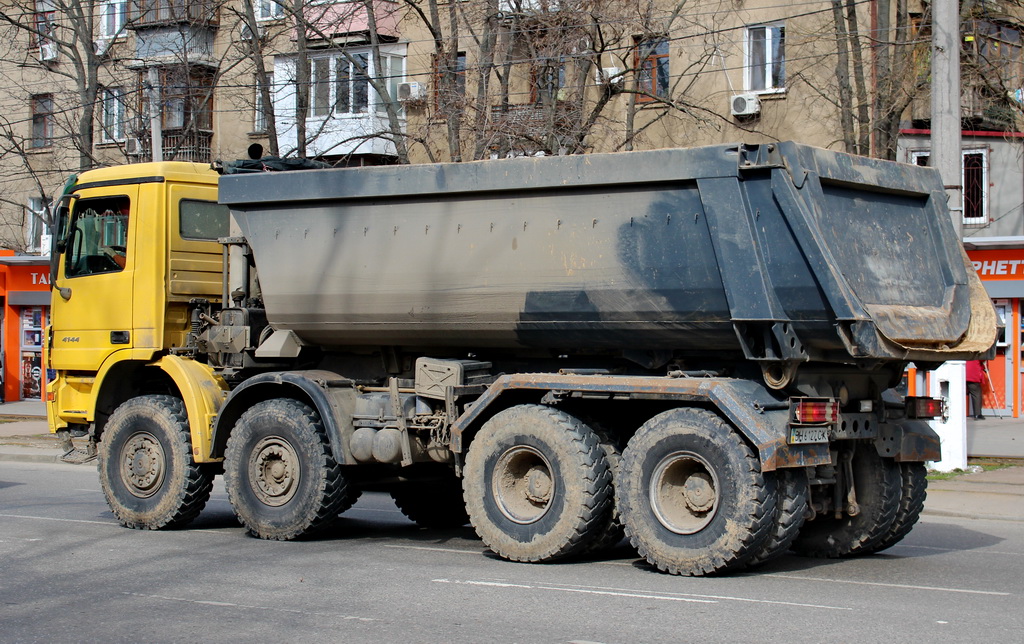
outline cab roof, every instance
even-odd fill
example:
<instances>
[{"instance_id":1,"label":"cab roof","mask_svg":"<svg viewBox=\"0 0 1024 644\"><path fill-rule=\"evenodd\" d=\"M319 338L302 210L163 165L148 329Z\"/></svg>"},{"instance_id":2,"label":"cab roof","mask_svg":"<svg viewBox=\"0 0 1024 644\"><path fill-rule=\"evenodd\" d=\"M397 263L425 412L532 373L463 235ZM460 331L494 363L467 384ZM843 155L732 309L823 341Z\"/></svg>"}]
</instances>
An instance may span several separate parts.
<instances>
[{"instance_id":1,"label":"cab roof","mask_svg":"<svg viewBox=\"0 0 1024 644\"><path fill-rule=\"evenodd\" d=\"M208 164L181 162L156 162L113 166L87 171L78 176L72 191L97 184L112 185L127 183L157 182L161 180L194 183L216 184L219 176Z\"/></svg>"}]
</instances>

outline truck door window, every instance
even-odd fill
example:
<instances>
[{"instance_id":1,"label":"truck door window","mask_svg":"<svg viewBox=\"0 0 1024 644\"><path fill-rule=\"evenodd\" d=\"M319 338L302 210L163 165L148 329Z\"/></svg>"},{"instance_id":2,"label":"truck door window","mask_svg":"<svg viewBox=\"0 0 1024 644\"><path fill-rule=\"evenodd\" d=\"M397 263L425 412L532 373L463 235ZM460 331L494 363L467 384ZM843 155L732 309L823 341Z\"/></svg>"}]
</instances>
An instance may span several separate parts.
<instances>
[{"instance_id":1,"label":"truck door window","mask_svg":"<svg viewBox=\"0 0 1024 644\"><path fill-rule=\"evenodd\" d=\"M117 197L91 200L81 200L76 203L70 227L66 250L67 256L65 273L67 277L73 277L120 271L124 269L126 260L128 224L130 210L128 197Z\"/></svg>"},{"instance_id":2,"label":"truck door window","mask_svg":"<svg viewBox=\"0 0 1024 644\"><path fill-rule=\"evenodd\" d=\"M204 240L216 241L217 239L229 236L229 210L227 206L211 202L183 199L180 203L180 234L183 239Z\"/></svg>"}]
</instances>

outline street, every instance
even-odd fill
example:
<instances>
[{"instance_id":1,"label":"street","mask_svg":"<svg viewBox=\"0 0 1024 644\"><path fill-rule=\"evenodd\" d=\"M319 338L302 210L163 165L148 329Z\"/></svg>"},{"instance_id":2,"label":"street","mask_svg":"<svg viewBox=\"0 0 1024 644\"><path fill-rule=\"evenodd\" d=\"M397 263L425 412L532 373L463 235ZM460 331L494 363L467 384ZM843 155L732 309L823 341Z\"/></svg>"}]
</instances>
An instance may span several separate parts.
<instances>
[{"instance_id":1,"label":"street","mask_svg":"<svg viewBox=\"0 0 1024 644\"><path fill-rule=\"evenodd\" d=\"M903 543L879 556L838 561L784 557L756 572L713 578L674 577L649 571L624 544L600 559L549 565L514 564L487 555L471 529L436 531L420 529L405 519L385 494L367 493L324 538L299 542L262 541L248 537L235 520L219 483L207 508L190 528L175 532L145 532L120 528L106 507L93 467L0 461L0 642L220 642L224 641L345 642L792 642L1007 641L1019 639L1024 622L1021 579L1024 575L1024 533L1019 522L926 517Z\"/></svg>"}]
</instances>

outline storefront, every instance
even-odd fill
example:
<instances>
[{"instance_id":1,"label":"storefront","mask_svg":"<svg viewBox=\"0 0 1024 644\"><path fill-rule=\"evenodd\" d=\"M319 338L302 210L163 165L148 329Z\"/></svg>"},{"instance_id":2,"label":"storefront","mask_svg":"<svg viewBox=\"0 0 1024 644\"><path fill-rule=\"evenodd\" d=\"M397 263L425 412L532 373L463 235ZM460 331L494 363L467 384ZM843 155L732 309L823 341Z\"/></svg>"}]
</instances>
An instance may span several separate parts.
<instances>
[{"instance_id":1,"label":"storefront","mask_svg":"<svg viewBox=\"0 0 1024 644\"><path fill-rule=\"evenodd\" d=\"M43 376L42 351L49 306L50 291L49 280L49 258L44 256L16 256L12 251L0 250L0 341L0 371L3 401L12 401L41 398L43 388Z\"/></svg>"},{"instance_id":2,"label":"storefront","mask_svg":"<svg viewBox=\"0 0 1024 644\"><path fill-rule=\"evenodd\" d=\"M997 344L995 359L988 362L989 382L983 383L983 405L985 415L1001 417L1019 417L1024 406L1021 369L1024 364L1021 353L1024 348L1024 339L1022 335L1021 303L1024 298L1024 248L977 248L966 251L991 298L1001 321L1005 326Z\"/></svg>"}]
</instances>

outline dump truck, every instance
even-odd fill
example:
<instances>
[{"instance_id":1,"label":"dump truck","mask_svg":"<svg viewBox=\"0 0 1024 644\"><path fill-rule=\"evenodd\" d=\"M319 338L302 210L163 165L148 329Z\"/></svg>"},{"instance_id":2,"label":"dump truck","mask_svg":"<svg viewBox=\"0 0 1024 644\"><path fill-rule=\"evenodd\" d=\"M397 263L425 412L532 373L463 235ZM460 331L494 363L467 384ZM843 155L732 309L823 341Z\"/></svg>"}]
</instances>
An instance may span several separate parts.
<instances>
[{"instance_id":1,"label":"dump truck","mask_svg":"<svg viewBox=\"0 0 1024 644\"><path fill-rule=\"evenodd\" d=\"M674 574L699 575L752 568L788 551L819 557L857 557L889 548L909 533L924 506L926 461L940 459L939 441L927 422L946 413L944 400L896 394L908 363L922 370L991 353L996 337L996 315L953 230L941 180L934 169L874 160L788 142L447 164L260 172L241 162L220 169L171 161L86 171L69 185L54 236L51 324L47 336L47 405L50 427L66 442L85 436L108 504L121 525L141 529L181 528L199 515L219 474L239 522L255 537L288 541L322 531L366 490L386 491L409 519L433 529L472 524L485 546L504 559L527 562L586 556L627 538L654 567Z\"/></svg>"}]
</instances>

